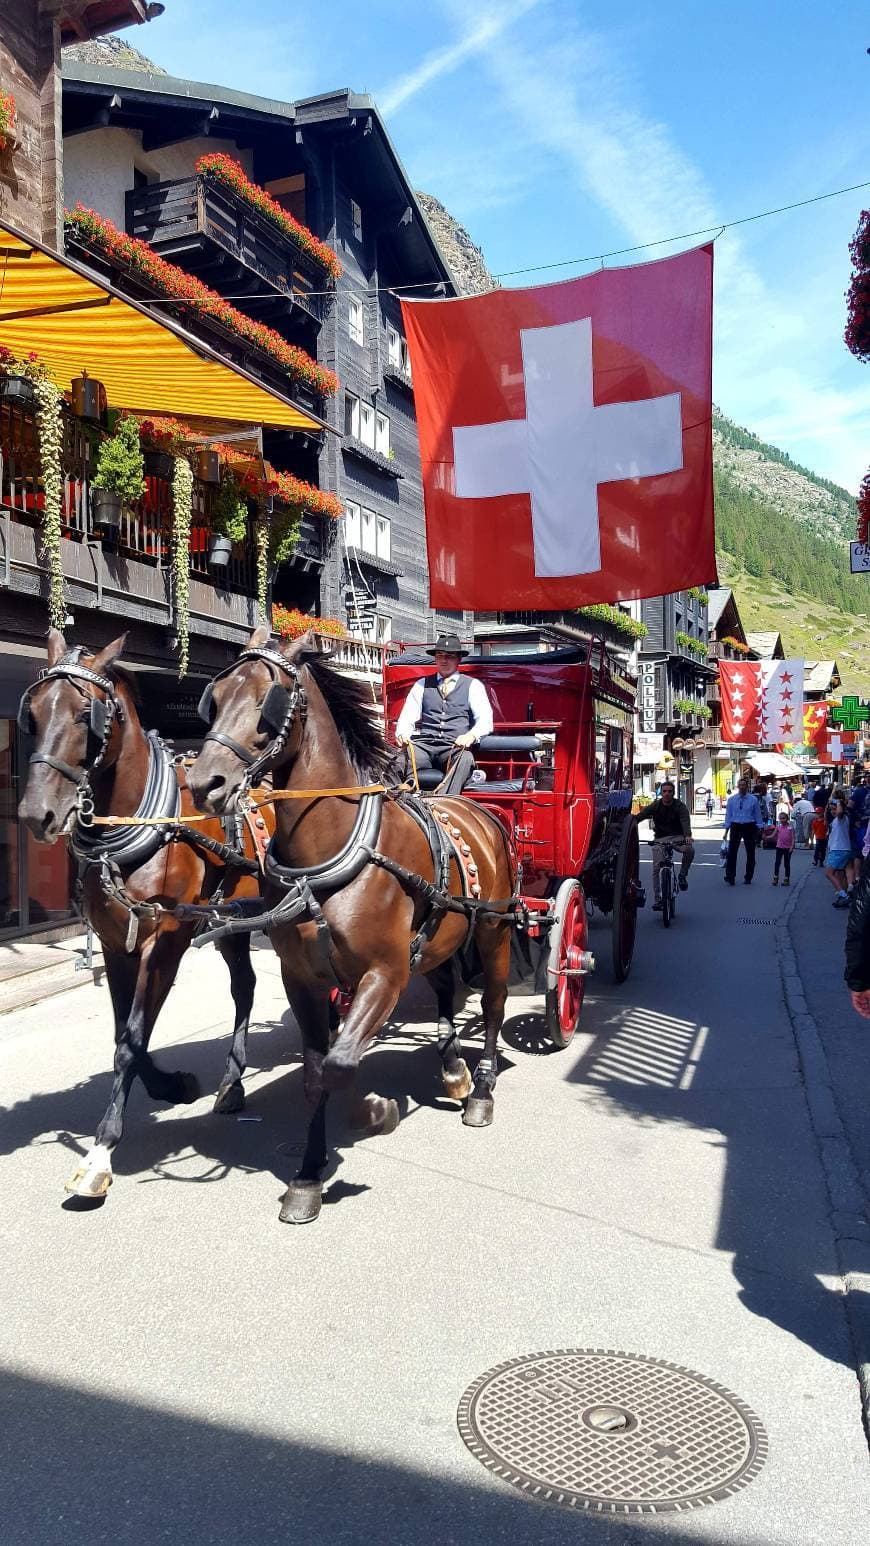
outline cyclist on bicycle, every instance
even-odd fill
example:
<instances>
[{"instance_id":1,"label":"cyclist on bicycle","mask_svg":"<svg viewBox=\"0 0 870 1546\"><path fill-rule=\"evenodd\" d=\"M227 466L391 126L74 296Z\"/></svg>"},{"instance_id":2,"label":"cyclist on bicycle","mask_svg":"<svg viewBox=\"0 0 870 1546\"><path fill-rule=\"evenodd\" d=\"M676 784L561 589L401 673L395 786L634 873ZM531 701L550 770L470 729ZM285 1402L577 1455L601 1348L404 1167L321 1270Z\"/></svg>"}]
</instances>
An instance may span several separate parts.
<instances>
[{"instance_id":1,"label":"cyclist on bicycle","mask_svg":"<svg viewBox=\"0 0 870 1546\"><path fill-rule=\"evenodd\" d=\"M679 888L683 891L688 889L687 875L696 854L692 838L690 813L685 803L675 797L675 785L667 780L661 785L660 797L639 813L638 821L650 820L653 825L653 885L654 895L653 910L662 911L660 872L663 859L663 841L669 842L675 853L681 854L681 866L678 877Z\"/></svg>"}]
</instances>

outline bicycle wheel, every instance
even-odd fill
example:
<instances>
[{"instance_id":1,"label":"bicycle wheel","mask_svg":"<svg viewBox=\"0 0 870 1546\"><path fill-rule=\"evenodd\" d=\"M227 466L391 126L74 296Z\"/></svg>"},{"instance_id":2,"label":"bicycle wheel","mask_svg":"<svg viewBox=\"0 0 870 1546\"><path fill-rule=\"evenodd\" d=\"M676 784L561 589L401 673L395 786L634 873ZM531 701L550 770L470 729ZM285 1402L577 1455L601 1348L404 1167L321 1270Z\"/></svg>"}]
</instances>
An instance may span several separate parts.
<instances>
[{"instance_id":1,"label":"bicycle wheel","mask_svg":"<svg viewBox=\"0 0 870 1546\"><path fill-rule=\"evenodd\" d=\"M673 914L673 873L669 866L663 864L660 877L662 908L662 920L665 928L669 928Z\"/></svg>"}]
</instances>

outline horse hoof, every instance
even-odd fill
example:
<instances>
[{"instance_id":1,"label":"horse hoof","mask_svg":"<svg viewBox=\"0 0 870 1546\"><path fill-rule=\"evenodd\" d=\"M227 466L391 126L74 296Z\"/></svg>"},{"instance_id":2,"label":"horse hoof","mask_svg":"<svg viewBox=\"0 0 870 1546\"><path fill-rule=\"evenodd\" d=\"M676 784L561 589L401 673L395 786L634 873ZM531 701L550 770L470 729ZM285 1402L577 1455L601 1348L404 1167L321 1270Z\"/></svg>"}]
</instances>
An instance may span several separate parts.
<instances>
[{"instance_id":1,"label":"horse hoof","mask_svg":"<svg viewBox=\"0 0 870 1546\"><path fill-rule=\"evenodd\" d=\"M400 1116L397 1102L393 1099L376 1096L371 1096L364 1099L357 1108L351 1118L351 1131L355 1137L386 1136L395 1131L399 1124Z\"/></svg>"},{"instance_id":2,"label":"horse hoof","mask_svg":"<svg viewBox=\"0 0 870 1546\"><path fill-rule=\"evenodd\" d=\"M473 1084L469 1068L462 1058L457 1067L449 1072L446 1068L442 1072L442 1085L445 1095L450 1099L457 1101L465 1100L471 1093Z\"/></svg>"},{"instance_id":3,"label":"horse hoof","mask_svg":"<svg viewBox=\"0 0 870 1546\"><path fill-rule=\"evenodd\" d=\"M64 1191L69 1195L86 1199L99 1199L105 1197L113 1180L112 1171L103 1169L92 1169L87 1166L80 1166L65 1184Z\"/></svg>"},{"instance_id":4,"label":"horse hoof","mask_svg":"<svg viewBox=\"0 0 870 1546\"><path fill-rule=\"evenodd\" d=\"M225 1114L231 1114L243 1110L245 1105L245 1094L242 1082L238 1081L221 1089L217 1093L213 1107L214 1113Z\"/></svg>"},{"instance_id":5,"label":"horse hoof","mask_svg":"<svg viewBox=\"0 0 870 1546\"><path fill-rule=\"evenodd\" d=\"M302 1224L316 1220L320 1213L322 1202L322 1185L319 1180L309 1181L297 1179L290 1183L283 1197L279 1217L281 1223Z\"/></svg>"},{"instance_id":6,"label":"horse hoof","mask_svg":"<svg viewBox=\"0 0 870 1546\"><path fill-rule=\"evenodd\" d=\"M491 1124L494 1116L494 1102L491 1096L479 1097L472 1096L468 1101L463 1116L464 1125L474 1128L481 1128Z\"/></svg>"},{"instance_id":7,"label":"horse hoof","mask_svg":"<svg viewBox=\"0 0 870 1546\"><path fill-rule=\"evenodd\" d=\"M175 1076L177 1094L175 1104L190 1104L199 1099L201 1092L200 1082L195 1074L178 1072Z\"/></svg>"}]
</instances>

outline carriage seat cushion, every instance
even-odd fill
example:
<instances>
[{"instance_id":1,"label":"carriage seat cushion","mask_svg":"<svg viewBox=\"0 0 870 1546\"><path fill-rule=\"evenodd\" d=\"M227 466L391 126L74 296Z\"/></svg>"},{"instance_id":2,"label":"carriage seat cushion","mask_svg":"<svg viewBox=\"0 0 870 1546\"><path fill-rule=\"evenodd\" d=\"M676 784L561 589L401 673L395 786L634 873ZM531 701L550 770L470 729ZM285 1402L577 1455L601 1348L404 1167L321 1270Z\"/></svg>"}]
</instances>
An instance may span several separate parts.
<instances>
[{"instance_id":1,"label":"carriage seat cushion","mask_svg":"<svg viewBox=\"0 0 870 1546\"><path fill-rule=\"evenodd\" d=\"M504 734L493 734L483 737L475 749L477 754L509 754L530 753L542 750L544 744L538 735Z\"/></svg>"},{"instance_id":2,"label":"carriage seat cushion","mask_svg":"<svg viewBox=\"0 0 870 1546\"><path fill-rule=\"evenodd\" d=\"M469 786L463 793L469 793L480 794L484 796L494 793L521 793L525 787L525 781L522 779L488 780L489 781Z\"/></svg>"}]
</instances>

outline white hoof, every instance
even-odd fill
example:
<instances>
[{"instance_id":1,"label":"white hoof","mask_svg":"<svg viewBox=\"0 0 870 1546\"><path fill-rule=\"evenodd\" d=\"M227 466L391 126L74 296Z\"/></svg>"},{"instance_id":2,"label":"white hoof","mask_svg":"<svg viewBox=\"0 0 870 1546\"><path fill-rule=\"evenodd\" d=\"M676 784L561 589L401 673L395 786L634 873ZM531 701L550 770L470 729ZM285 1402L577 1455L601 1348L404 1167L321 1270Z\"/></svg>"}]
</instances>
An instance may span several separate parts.
<instances>
[{"instance_id":1,"label":"white hoof","mask_svg":"<svg viewBox=\"0 0 870 1546\"><path fill-rule=\"evenodd\" d=\"M64 1190L67 1194L88 1199L99 1199L106 1195L113 1180L110 1153L104 1146L94 1146L86 1156L84 1161L65 1184Z\"/></svg>"}]
</instances>

